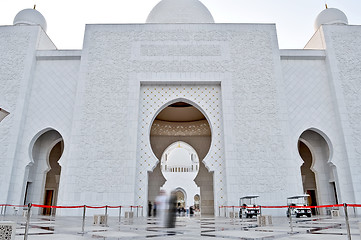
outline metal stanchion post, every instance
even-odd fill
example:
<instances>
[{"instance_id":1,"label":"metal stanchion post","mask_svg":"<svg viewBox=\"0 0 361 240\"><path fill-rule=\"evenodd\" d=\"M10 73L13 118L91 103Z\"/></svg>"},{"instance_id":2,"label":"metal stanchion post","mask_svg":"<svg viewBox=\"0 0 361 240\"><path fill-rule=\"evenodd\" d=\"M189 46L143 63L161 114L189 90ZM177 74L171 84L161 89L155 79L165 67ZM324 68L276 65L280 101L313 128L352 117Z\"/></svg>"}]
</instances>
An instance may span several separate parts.
<instances>
[{"instance_id":1,"label":"metal stanchion post","mask_svg":"<svg viewBox=\"0 0 361 240\"><path fill-rule=\"evenodd\" d=\"M221 216L221 211L220 213L221 206L219 206L219 216Z\"/></svg>"},{"instance_id":2,"label":"metal stanchion post","mask_svg":"<svg viewBox=\"0 0 361 240\"><path fill-rule=\"evenodd\" d=\"M121 209L122 207L120 205L119 210L119 223L121 220Z\"/></svg>"},{"instance_id":3,"label":"metal stanchion post","mask_svg":"<svg viewBox=\"0 0 361 240\"><path fill-rule=\"evenodd\" d=\"M6 214L7 204L5 204L4 211L4 217Z\"/></svg>"},{"instance_id":4,"label":"metal stanchion post","mask_svg":"<svg viewBox=\"0 0 361 240\"><path fill-rule=\"evenodd\" d=\"M293 233L293 229L292 214L291 207L288 208L289 214L290 225L291 231L291 235Z\"/></svg>"},{"instance_id":5,"label":"metal stanchion post","mask_svg":"<svg viewBox=\"0 0 361 240\"><path fill-rule=\"evenodd\" d=\"M224 207L224 212L226 218L227 216L227 211L226 207Z\"/></svg>"},{"instance_id":6,"label":"metal stanchion post","mask_svg":"<svg viewBox=\"0 0 361 240\"><path fill-rule=\"evenodd\" d=\"M262 216L262 208L263 207L259 206L260 212L260 216Z\"/></svg>"},{"instance_id":7,"label":"metal stanchion post","mask_svg":"<svg viewBox=\"0 0 361 240\"><path fill-rule=\"evenodd\" d=\"M25 240L27 240L28 236L28 232L29 226L30 221L31 209L32 204L30 202L28 205L27 215L25 228L24 239Z\"/></svg>"},{"instance_id":8,"label":"metal stanchion post","mask_svg":"<svg viewBox=\"0 0 361 240\"><path fill-rule=\"evenodd\" d=\"M234 205L233 207L232 205L233 215L233 219L235 216Z\"/></svg>"},{"instance_id":9,"label":"metal stanchion post","mask_svg":"<svg viewBox=\"0 0 361 240\"><path fill-rule=\"evenodd\" d=\"M4 205L2 205L1 210L1 215L3 215L3 211Z\"/></svg>"},{"instance_id":10,"label":"metal stanchion post","mask_svg":"<svg viewBox=\"0 0 361 240\"><path fill-rule=\"evenodd\" d=\"M83 214L82 227L82 231L78 233L80 234L84 234L85 233L84 229L85 231L85 221L86 209L86 205L84 205L83 208Z\"/></svg>"},{"instance_id":11,"label":"metal stanchion post","mask_svg":"<svg viewBox=\"0 0 361 240\"><path fill-rule=\"evenodd\" d=\"M136 206L137 210L137 219L138 217L139 206Z\"/></svg>"},{"instance_id":12,"label":"metal stanchion post","mask_svg":"<svg viewBox=\"0 0 361 240\"><path fill-rule=\"evenodd\" d=\"M351 240L351 237L350 228L348 214L347 208L347 204L346 203L342 204L344 205L344 209L345 217L347 232L348 240Z\"/></svg>"},{"instance_id":13,"label":"metal stanchion post","mask_svg":"<svg viewBox=\"0 0 361 240\"><path fill-rule=\"evenodd\" d=\"M242 223L244 221L243 214L243 206L240 207L240 211L239 215L240 213L240 218L242 218Z\"/></svg>"},{"instance_id":14,"label":"metal stanchion post","mask_svg":"<svg viewBox=\"0 0 361 240\"><path fill-rule=\"evenodd\" d=\"M105 208L105 226L107 227L108 226L107 221L108 217L107 219L108 215L108 205L106 205Z\"/></svg>"},{"instance_id":15,"label":"metal stanchion post","mask_svg":"<svg viewBox=\"0 0 361 240\"><path fill-rule=\"evenodd\" d=\"M354 216L355 217L357 217L356 210L355 206L354 208L353 206Z\"/></svg>"}]
</instances>

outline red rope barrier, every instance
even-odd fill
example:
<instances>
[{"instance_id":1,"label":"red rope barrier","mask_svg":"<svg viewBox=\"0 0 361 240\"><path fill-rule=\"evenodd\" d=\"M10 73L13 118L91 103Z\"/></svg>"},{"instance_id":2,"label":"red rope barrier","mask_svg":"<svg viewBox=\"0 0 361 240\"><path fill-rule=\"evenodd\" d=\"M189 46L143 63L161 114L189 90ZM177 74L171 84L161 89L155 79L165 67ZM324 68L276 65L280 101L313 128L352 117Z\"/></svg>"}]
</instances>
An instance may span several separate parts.
<instances>
[{"instance_id":1,"label":"red rope barrier","mask_svg":"<svg viewBox=\"0 0 361 240\"><path fill-rule=\"evenodd\" d=\"M361 207L361 204L347 204L348 207Z\"/></svg>"},{"instance_id":2,"label":"red rope barrier","mask_svg":"<svg viewBox=\"0 0 361 240\"><path fill-rule=\"evenodd\" d=\"M107 206L86 206L86 208L97 209L105 208Z\"/></svg>"},{"instance_id":3,"label":"red rope barrier","mask_svg":"<svg viewBox=\"0 0 361 240\"><path fill-rule=\"evenodd\" d=\"M270 208L268 209L275 208L287 208L290 206L260 206L263 208Z\"/></svg>"},{"instance_id":4,"label":"red rope barrier","mask_svg":"<svg viewBox=\"0 0 361 240\"><path fill-rule=\"evenodd\" d=\"M290 208L328 208L339 207L343 207L343 204L339 204L337 205L327 205L311 206L290 206Z\"/></svg>"},{"instance_id":5,"label":"red rope barrier","mask_svg":"<svg viewBox=\"0 0 361 240\"><path fill-rule=\"evenodd\" d=\"M253 209L261 207L262 208L270 208L268 209L275 208L330 208L339 207L343 207L343 204L337 204L333 205L328 205L310 206L285 206L287 205L281 206L258 206L254 207L242 206L221 206L218 208L242 208ZM352 207L361 207L361 204L347 204L347 206Z\"/></svg>"},{"instance_id":6,"label":"red rope barrier","mask_svg":"<svg viewBox=\"0 0 361 240\"><path fill-rule=\"evenodd\" d=\"M258 206L254 207L242 206L219 206L219 208L240 208L255 209L260 207L262 208L266 208L270 209L275 208L328 208L343 207L343 204L337 204L333 205L329 205L309 206ZM143 206L131 206L133 205L128 206L124 206L118 205L120 206L86 206L86 208L96 209L107 208L105 207L112 208L143 208ZM83 208L84 206L85 205L73 206L52 206L46 205L32 204L33 207L48 208ZM22 205L4 204L0 204L0 206L13 207L27 207L27 205ZM347 204L348 207L361 207L361 204Z\"/></svg>"},{"instance_id":7,"label":"red rope barrier","mask_svg":"<svg viewBox=\"0 0 361 240\"><path fill-rule=\"evenodd\" d=\"M105 207L112 208L143 208L143 206L124 206L118 205L120 206L90 206L86 205L86 208L96 209L107 208ZM73 206L54 206L46 205L32 204L32 207L49 208L83 208L84 206L85 205ZM15 206L17 205L2 204L4 205L0 205L1 206ZM22 207L26 207L26 205L19 205Z\"/></svg>"},{"instance_id":8,"label":"red rope barrier","mask_svg":"<svg viewBox=\"0 0 361 240\"><path fill-rule=\"evenodd\" d=\"M82 208L85 206L56 206L44 205L32 204L32 207L48 208Z\"/></svg>"}]
</instances>

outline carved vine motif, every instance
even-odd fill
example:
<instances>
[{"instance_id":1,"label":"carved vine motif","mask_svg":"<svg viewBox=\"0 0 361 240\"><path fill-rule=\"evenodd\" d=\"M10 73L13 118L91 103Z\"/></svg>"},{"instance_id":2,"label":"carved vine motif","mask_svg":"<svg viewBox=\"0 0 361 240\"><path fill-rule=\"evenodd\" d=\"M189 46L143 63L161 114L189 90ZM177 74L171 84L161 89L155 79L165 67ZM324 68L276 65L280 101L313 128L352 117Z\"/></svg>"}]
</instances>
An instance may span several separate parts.
<instances>
[{"instance_id":1,"label":"carved vine motif","mask_svg":"<svg viewBox=\"0 0 361 240\"><path fill-rule=\"evenodd\" d=\"M181 136L209 136L212 134L211 133L207 120L205 120L189 123L177 123L167 122L156 120L155 120L152 126L150 135Z\"/></svg>"},{"instance_id":2,"label":"carved vine motif","mask_svg":"<svg viewBox=\"0 0 361 240\"><path fill-rule=\"evenodd\" d=\"M360 70L361 60L358 54L361 50L360 43L361 39L361 35L360 31L356 32L353 30L349 32L349 28L345 29L340 28L338 31L332 32L332 39L335 51L337 63L339 71L339 77L342 88L343 96L345 100L345 106L347 110L348 118L352 133L350 138L352 139L355 159L361 159L361 151L358 149L361 144L361 125L360 121L361 117L361 99L360 95L361 89L360 76L361 72ZM358 172L355 174L361 174L361 161L351 161L351 169Z\"/></svg>"}]
</instances>

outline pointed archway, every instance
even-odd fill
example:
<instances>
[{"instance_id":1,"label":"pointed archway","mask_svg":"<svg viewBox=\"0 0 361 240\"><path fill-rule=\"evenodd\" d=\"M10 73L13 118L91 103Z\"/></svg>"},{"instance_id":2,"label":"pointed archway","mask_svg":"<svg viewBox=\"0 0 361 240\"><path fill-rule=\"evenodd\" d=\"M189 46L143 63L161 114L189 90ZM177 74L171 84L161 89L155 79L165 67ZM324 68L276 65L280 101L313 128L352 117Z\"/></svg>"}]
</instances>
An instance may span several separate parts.
<instances>
[{"instance_id":1,"label":"pointed archway","mask_svg":"<svg viewBox=\"0 0 361 240\"><path fill-rule=\"evenodd\" d=\"M64 147L64 142L62 137L58 131L51 129L49 129L44 131L34 138L34 143L30 149L32 161L26 168L27 175L26 182L26 186L24 196L24 204L31 203L37 203L47 205L56 205L59 188L59 184L61 172L61 167L58 162L62 155ZM52 209L44 208L38 213L45 215L53 214Z\"/></svg>"},{"instance_id":2,"label":"pointed archway","mask_svg":"<svg viewBox=\"0 0 361 240\"><path fill-rule=\"evenodd\" d=\"M310 195L309 200L309 205L318 205L337 204L338 200L336 187L337 185L336 170L335 166L331 162L330 145L322 135L318 131L309 129L302 133L298 142L298 149L301 157L304 162L301 168L301 173L304 192Z\"/></svg>"},{"instance_id":3,"label":"pointed archway","mask_svg":"<svg viewBox=\"0 0 361 240\"><path fill-rule=\"evenodd\" d=\"M209 123L203 114L194 106L185 102L176 102L169 105L160 112L156 117L152 125L150 133L150 142L154 155L158 158L159 162L157 166L152 172L148 172L148 201L153 202L160 188L166 182L161 172L161 162L162 156L166 149L175 142L180 141L186 143L194 149L199 159L199 167L197 166L198 173L195 181L200 189L200 208L201 214L208 215L214 215L213 174L208 171L202 162L209 150L211 145L211 131ZM181 167L179 170L182 171Z\"/></svg>"}]
</instances>

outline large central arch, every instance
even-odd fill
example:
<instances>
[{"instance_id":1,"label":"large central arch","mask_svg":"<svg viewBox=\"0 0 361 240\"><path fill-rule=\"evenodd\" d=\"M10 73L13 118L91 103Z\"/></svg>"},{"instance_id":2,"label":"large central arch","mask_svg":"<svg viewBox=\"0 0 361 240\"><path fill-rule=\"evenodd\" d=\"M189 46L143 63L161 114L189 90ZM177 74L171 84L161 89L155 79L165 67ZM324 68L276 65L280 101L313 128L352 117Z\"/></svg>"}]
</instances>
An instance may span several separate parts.
<instances>
[{"instance_id":1,"label":"large central arch","mask_svg":"<svg viewBox=\"0 0 361 240\"><path fill-rule=\"evenodd\" d=\"M140 95L138 125L137 150L137 156L135 198L136 204L148 206L148 182L151 182L150 175L162 176L158 165L160 156L156 156L156 151L153 151L151 141L151 128L159 113L167 107L171 105L179 102L191 105L201 113L209 124L212 134L210 141L210 147L201 158L200 174L209 173L213 175L213 179L198 176L195 181L199 185L207 183L212 183L212 188L205 188L206 194L213 197L205 205L213 205L209 211L212 214L217 214L218 206L225 205L227 195L223 146L224 142L223 137L223 128L221 95L220 84L199 84L201 85L189 84L180 85L176 84L147 84L143 83L140 88ZM198 148L192 143L186 142L196 149ZM170 144L164 144L162 152ZM201 196L201 201L207 200ZM174 139L174 142L180 139ZM198 155L202 155L197 151ZM158 182L162 181L158 178ZM151 173L148 177L149 171Z\"/></svg>"},{"instance_id":2,"label":"large central arch","mask_svg":"<svg viewBox=\"0 0 361 240\"><path fill-rule=\"evenodd\" d=\"M214 215L213 174L208 172L202 161L208 153L211 145L211 130L208 122L203 114L195 107L188 103L182 102L177 102L171 104L162 110L157 116L153 122L150 134L150 142L154 155L160 160L166 150L178 142L180 151L183 147L180 146L182 141L185 148L192 148L200 162L198 172L198 164L196 174L198 173L196 183L200 190L201 201L200 208L202 215ZM154 201L157 193L161 186L166 186L169 184L163 180L161 173L157 168L162 167L159 161L155 171L149 173L148 201ZM187 177L193 179L186 179L177 186L172 187L186 189L192 192L193 196L199 193L191 191L195 175L183 172L183 167L177 167L180 169L175 169L178 178ZM178 165L182 165L191 160L191 156L182 156L183 159L178 159ZM203 178L203 182L198 180ZM194 204L186 206L187 208Z\"/></svg>"}]
</instances>

